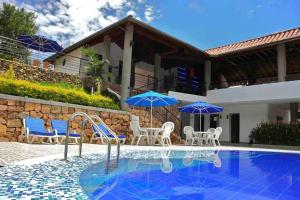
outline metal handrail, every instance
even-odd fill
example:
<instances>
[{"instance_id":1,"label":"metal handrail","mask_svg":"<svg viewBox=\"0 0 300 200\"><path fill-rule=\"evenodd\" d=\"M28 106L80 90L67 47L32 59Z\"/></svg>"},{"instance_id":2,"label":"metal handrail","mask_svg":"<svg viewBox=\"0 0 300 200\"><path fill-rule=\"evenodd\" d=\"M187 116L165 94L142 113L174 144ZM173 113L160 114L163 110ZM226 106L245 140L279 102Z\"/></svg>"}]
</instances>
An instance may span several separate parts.
<instances>
[{"instance_id":1,"label":"metal handrail","mask_svg":"<svg viewBox=\"0 0 300 200\"><path fill-rule=\"evenodd\" d=\"M94 115L89 116L93 119L96 119L98 121L107 129L117 142L117 161L119 160L120 150L120 141L118 137L115 133L115 132L110 129L103 121L99 116L95 115ZM101 133L103 133L106 137L106 135L101 129ZM97 131L99 131L98 128Z\"/></svg>"},{"instance_id":2,"label":"metal handrail","mask_svg":"<svg viewBox=\"0 0 300 200\"><path fill-rule=\"evenodd\" d=\"M72 122L76 116L80 116L83 117L82 123L80 136L79 153L79 157L81 157L82 153L83 136L85 127L87 121L93 125L94 125L95 129L104 136L107 140L108 147L107 148L107 157L106 168L108 171L110 161L111 153L111 141L107 135L102 131L90 116L83 112L74 112L69 118L67 124L67 130L65 144L64 156L64 160L67 160L68 152L69 138L70 130L69 128ZM120 143L118 139L118 149L117 162L119 158L120 147L119 145ZM100 118L99 119L103 122ZM112 135L115 136L115 134Z\"/></svg>"}]
</instances>

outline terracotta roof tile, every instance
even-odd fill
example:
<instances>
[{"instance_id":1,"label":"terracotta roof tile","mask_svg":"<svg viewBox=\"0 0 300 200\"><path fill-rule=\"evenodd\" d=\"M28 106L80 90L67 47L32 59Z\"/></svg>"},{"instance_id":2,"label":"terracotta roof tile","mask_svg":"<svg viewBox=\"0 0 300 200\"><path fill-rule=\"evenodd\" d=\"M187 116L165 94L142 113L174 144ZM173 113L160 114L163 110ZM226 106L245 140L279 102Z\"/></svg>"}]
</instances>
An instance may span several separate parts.
<instances>
[{"instance_id":1,"label":"terracotta roof tile","mask_svg":"<svg viewBox=\"0 0 300 200\"><path fill-rule=\"evenodd\" d=\"M213 48L207 50L205 51L211 55L218 55L230 53L251 48L260 47L265 45L274 43L289 39L300 37L300 26L296 28L292 29L264 36L257 38L252 39L231 44L219 47Z\"/></svg>"}]
</instances>

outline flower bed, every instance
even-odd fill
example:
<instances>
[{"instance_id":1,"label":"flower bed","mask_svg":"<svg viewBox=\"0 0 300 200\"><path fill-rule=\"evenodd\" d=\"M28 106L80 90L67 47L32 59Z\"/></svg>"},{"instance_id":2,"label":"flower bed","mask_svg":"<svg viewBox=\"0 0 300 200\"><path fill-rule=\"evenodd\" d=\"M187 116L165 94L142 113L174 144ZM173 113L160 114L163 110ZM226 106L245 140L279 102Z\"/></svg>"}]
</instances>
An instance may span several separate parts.
<instances>
[{"instance_id":1,"label":"flower bed","mask_svg":"<svg viewBox=\"0 0 300 200\"><path fill-rule=\"evenodd\" d=\"M28 97L46 100L49 100L77 104L90 106L97 107L113 109L119 109L119 106L110 98L99 95L92 95L88 94L81 89L71 88L58 87L57 85L45 84L36 83L23 80L19 80L9 79L1 77L0 80L0 93L20 96L24 97Z\"/></svg>"}]
</instances>

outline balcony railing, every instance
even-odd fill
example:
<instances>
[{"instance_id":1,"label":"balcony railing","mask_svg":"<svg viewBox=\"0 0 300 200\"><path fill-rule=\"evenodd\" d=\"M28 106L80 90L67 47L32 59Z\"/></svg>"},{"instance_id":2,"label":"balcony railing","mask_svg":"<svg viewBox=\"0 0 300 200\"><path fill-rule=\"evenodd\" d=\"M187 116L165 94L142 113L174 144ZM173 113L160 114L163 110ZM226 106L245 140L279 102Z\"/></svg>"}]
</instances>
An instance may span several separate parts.
<instances>
[{"instance_id":1,"label":"balcony railing","mask_svg":"<svg viewBox=\"0 0 300 200\"><path fill-rule=\"evenodd\" d=\"M212 82L210 85L209 89L211 90L216 89L220 89L237 86L247 86L264 84L271 83L276 83L278 79L277 80L277 76L273 75L275 76L261 77L257 77L253 79L243 79L231 81L222 81ZM300 72L293 72L295 73L290 73L286 75L286 81L289 81L300 80Z\"/></svg>"}]
</instances>

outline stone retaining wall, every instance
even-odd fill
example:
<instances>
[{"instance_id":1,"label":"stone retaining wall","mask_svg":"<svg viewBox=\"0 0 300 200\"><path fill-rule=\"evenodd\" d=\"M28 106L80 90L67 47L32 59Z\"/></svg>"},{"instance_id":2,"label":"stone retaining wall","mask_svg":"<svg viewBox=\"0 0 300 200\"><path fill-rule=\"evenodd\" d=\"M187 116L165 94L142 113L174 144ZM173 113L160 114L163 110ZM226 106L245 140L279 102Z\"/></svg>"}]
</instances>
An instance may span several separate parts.
<instances>
[{"instance_id":1,"label":"stone retaining wall","mask_svg":"<svg viewBox=\"0 0 300 200\"><path fill-rule=\"evenodd\" d=\"M9 69L9 65L13 65L14 70L16 78L18 79L31 81L38 82L47 82L56 83L63 82L76 84L80 84L80 80L79 76L63 73L51 70L44 69L34 66L12 61L1 59L0 60L0 73L7 71Z\"/></svg>"},{"instance_id":2,"label":"stone retaining wall","mask_svg":"<svg viewBox=\"0 0 300 200\"><path fill-rule=\"evenodd\" d=\"M47 129L50 128L50 123L51 119L62 119L67 120L69 116L75 112L81 111L93 115L99 115L105 123L114 131L117 133L122 133L128 136L127 143L131 142L132 134L129 128L131 113L140 116L140 122L142 127L150 127L150 115L148 111L141 109L130 110L129 112L91 107L58 102L54 102L36 99L20 97L16 96L0 94L0 141L12 141L27 142L27 138L22 136L23 124L22 120L28 115L34 117L45 119ZM89 142L93 132L88 124L85 134L84 142ZM72 128L80 133L80 125L81 118L76 118L72 124ZM159 127L162 123L154 119L154 126Z\"/></svg>"}]
</instances>

